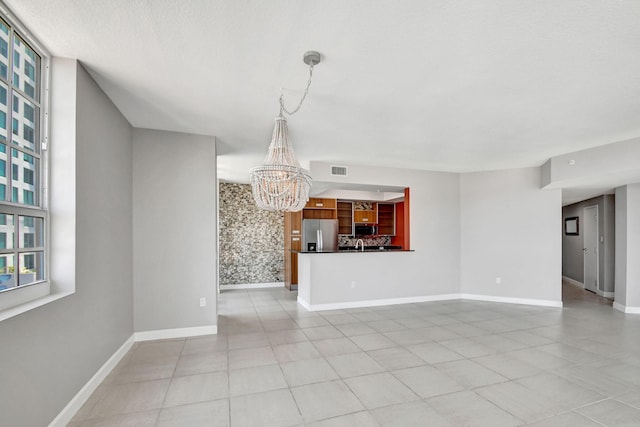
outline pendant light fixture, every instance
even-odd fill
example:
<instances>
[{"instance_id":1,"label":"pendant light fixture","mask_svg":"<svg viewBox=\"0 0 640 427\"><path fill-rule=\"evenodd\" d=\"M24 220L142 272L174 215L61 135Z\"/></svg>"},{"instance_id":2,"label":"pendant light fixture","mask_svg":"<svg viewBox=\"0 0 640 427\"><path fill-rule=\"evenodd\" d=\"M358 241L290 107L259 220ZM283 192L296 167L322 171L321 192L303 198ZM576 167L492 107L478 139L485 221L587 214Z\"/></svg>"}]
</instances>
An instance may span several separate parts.
<instances>
[{"instance_id":1,"label":"pendant light fixture","mask_svg":"<svg viewBox=\"0 0 640 427\"><path fill-rule=\"evenodd\" d=\"M283 94L279 97L280 109L279 115L275 119L275 125L270 145L263 164L250 170L250 180L254 200L259 208L272 211L289 211L293 212L302 210L308 201L311 184L311 176L308 170L302 168L296 159L289 139L287 121L283 114L293 115L299 110L307 95L311 83L314 66L320 62L321 56L318 52L310 51L304 54L303 60L309 67L309 77L305 91L297 107L290 111L285 108Z\"/></svg>"}]
</instances>

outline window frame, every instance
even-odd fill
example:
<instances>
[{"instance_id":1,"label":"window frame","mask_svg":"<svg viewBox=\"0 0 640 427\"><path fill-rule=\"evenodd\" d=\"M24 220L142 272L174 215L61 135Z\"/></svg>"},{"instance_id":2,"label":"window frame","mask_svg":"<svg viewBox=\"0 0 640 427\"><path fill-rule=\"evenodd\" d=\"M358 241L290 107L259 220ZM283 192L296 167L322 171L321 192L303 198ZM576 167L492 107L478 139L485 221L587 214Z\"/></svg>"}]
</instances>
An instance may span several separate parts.
<instances>
[{"instance_id":1,"label":"window frame","mask_svg":"<svg viewBox=\"0 0 640 427\"><path fill-rule=\"evenodd\" d=\"M50 54L4 4L0 1L0 9L2 19L9 29L7 60L7 78L0 76L0 80L7 88L6 117L4 121L12 126L6 126L6 138L0 137L2 143L6 145L6 198L0 201L0 212L15 216L16 221L21 215L43 219L43 230L44 246L36 248L17 248L0 250L4 254L14 252L14 265L18 265L19 253L43 252L43 279L27 284L0 291L0 321L59 298L51 295L50 273L51 269L50 260L50 224L48 191L49 171L48 158L49 124ZM18 159L21 153L31 156L38 164L34 181L34 206L14 202L12 198L12 170L14 149L18 151ZM36 83L34 99L20 88L14 85L14 69L22 71L22 63L17 66L13 63L17 37L40 57L39 67L35 66ZM34 129L34 151L29 150L21 137L19 145L13 144L13 119L16 114L13 103L15 95L18 95L34 109L35 116ZM14 241L18 242L18 222L14 225L16 234Z\"/></svg>"}]
</instances>

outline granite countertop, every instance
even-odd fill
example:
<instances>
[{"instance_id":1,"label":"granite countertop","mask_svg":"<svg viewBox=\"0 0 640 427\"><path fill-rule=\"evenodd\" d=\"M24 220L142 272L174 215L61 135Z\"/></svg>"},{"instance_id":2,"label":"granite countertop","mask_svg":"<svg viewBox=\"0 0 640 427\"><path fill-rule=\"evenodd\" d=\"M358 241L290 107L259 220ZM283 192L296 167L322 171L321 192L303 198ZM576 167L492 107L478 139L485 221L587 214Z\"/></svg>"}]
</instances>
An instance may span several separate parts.
<instances>
[{"instance_id":1,"label":"granite countertop","mask_svg":"<svg viewBox=\"0 0 640 427\"><path fill-rule=\"evenodd\" d=\"M356 250L354 246L349 246L347 247L341 247L337 250L310 251L291 251L297 253L360 253L383 252L413 252L413 250L405 250L400 246L365 246L363 251L359 248Z\"/></svg>"}]
</instances>

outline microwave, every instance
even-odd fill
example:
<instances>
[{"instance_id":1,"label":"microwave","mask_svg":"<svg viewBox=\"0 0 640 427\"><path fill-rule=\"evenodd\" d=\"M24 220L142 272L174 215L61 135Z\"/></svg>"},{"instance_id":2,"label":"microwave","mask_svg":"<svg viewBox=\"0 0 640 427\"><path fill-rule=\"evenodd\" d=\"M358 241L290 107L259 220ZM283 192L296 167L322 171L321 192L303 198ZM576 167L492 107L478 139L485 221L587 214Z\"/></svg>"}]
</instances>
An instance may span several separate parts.
<instances>
[{"instance_id":1,"label":"microwave","mask_svg":"<svg viewBox=\"0 0 640 427\"><path fill-rule=\"evenodd\" d=\"M363 225L356 225L355 228L355 236L365 236L376 235L377 233L377 227L375 226Z\"/></svg>"}]
</instances>

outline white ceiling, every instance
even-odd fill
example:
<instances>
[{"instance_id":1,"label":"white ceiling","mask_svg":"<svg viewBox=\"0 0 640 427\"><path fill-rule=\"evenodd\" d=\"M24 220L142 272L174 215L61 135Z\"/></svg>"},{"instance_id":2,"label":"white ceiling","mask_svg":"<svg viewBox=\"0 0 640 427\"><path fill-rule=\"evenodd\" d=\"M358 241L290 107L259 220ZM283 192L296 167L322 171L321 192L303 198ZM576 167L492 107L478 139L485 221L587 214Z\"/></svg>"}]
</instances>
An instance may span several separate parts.
<instances>
[{"instance_id":1,"label":"white ceiling","mask_svg":"<svg viewBox=\"0 0 640 427\"><path fill-rule=\"evenodd\" d=\"M13 11L53 55L79 58L133 126L218 136L220 178L245 183L250 168L261 163L269 143L282 86L289 106L296 104L309 75L301 56L308 50L320 51L325 59L315 69L310 94L300 112L288 120L296 154L304 166L311 160L452 171L471 171L536 166L555 155L640 136L640 1L565 1L327 0L188 0L4 0Z\"/></svg>"}]
</instances>

